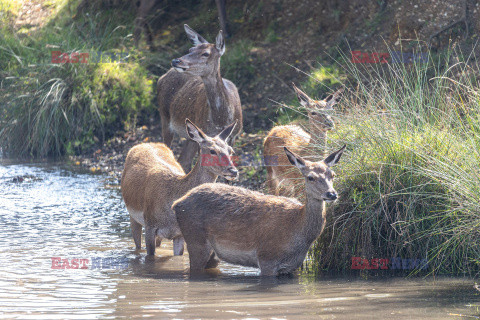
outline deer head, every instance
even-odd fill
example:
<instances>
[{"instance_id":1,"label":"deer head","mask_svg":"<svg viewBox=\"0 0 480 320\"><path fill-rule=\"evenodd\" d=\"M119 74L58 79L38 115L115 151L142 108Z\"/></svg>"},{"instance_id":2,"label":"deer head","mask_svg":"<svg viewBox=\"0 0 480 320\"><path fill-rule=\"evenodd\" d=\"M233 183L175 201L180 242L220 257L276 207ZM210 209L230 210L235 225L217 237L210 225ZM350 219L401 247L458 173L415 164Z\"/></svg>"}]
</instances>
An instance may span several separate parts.
<instances>
[{"instance_id":1,"label":"deer head","mask_svg":"<svg viewBox=\"0 0 480 320\"><path fill-rule=\"evenodd\" d=\"M307 200L308 198L330 202L337 200L338 196L336 191L333 187L333 181L335 174L331 167L338 163L347 145L344 145L341 149L331 154L322 161L314 162L308 161L306 160L284 147L284 150L290 163L298 168L303 176L305 177L305 189Z\"/></svg>"},{"instance_id":2,"label":"deer head","mask_svg":"<svg viewBox=\"0 0 480 320\"><path fill-rule=\"evenodd\" d=\"M228 145L227 141L236 125L236 122L228 126L215 137L210 137L208 136L188 119L185 120L187 133L190 138L198 143L200 147L200 157L201 165L207 168L207 170L216 175L225 177L228 180L235 180L238 176L238 170L236 169L231 157L233 153L233 149Z\"/></svg>"},{"instance_id":3,"label":"deer head","mask_svg":"<svg viewBox=\"0 0 480 320\"><path fill-rule=\"evenodd\" d=\"M218 72L220 64L220 59L225 51L225 42L222 30L220 30L216 38L216 44L211 44L195 31L185 24L184 27L188 37L194 45L190 50L188 54L176 59L172 60L172 65L177 71L182 72L190 73L190 74L202 77Z\"/></svg>"},{"instance_id":4,"label":"deer head","mask_svg":"<svg viewBox=\"0 0 480 320\"><path fill-rule=\"evenodd\" d=\"M335 125L333 120L329 114L328 116L328 110L333 110L333 106L340 100L343 89L343 87L323 100L317 100L311 99L308 95L298 88L293 83L293 87L302 106L304 106L307 110L310 121L317 127L324 132L334 129Z\"/></svg>"}]
</instances>

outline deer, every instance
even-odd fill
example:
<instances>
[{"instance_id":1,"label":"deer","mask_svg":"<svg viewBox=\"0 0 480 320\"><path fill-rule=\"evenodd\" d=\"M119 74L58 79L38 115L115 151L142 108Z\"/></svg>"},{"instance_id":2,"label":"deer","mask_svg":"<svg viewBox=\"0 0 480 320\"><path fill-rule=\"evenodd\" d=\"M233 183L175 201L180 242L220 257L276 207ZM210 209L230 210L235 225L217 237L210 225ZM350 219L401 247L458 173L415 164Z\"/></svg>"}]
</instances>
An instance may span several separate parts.
<instances>
[{"instance_id":1,"label":"deer","mask_svg":"<svg viewBox=\"0 0 480 320\"><path fill-rule=\"evenodd\" d=\"M270 194L299 197L304 194L302 189L304 184L298 183L301 179L299 172L292 167L283 150L284 145L305 157L309 148L313 146L318 147L323 153L326 147L328 131L334 129L335 125L333 119L325 111L333 110L333 106L338 103L343 92L342 88L329 95L323 100L317 100L311 99L308 95L293 84L294 90L299 100L301 105L307 109L308 121L310 129L310 134L308 133L298 125L289 125L277 126L271 129L264 141L264 155L266 159L273 160L267 163L267 189Z\"/></svg>"},{"instance_id":2,"label":"deer","mask_svg":"<svg viewBox=\"0 0 480 320\"><path fill-rule=\"evenodd\" d=\"M141 248L141 239L142 227L145 227L145 243L148 256L154 256L156 246L160 246L162 239L173 239L173 247L174 255L183 255L184 242L174 214L171 208L173 201L179 198L192 188L203 183L215 182L218 176L222 176L228 180L237 179L238 171L233 164L231 156L234 150L226 143L235 128L236 122L228 126L216 136L212 137L207 135L190 120L185 120L187 136L200 146L200 157L193 169L186 175L179 163L175 159L172 150L162 143L141 143L131 148L127 155L121 181L121 188L123 199L130 216L130 222L133 239L138 252ZM207 157L213 158L217 161L203 161Z\"/></svg>"},{"instance_id":3,"label":"deer","mask_svg":"<svg viewBox=\"0 0 480 320\"><path fill-rule=\"evenodd\" d=\"M325 202L337 201L338 195L333 186L334 173L331 167L339 161L346 147L344 146L321 161L313 162L304 159L284 146L284 151L288 159L300 172L305 180L306 203L302 204L298 200L281 196L269 195L239 187L218 183L208 183L196 187L174 202L172 208L175 212L178 224L186 242L190 261L190 274L196 274L218 264L218 258L232 264L260 268L261 276L275 276L293 273L303 262L310 247L323 231L326 220Z\"/></svg>"},{"instance_id":4,"label":"deer","mask_svg":"<svg viewBox=\"0 0 480 320\"><path fill-rule=\"evenodd\" d=\"M225 52L225 42L222 30L218 33L215 44L210 44L199 34L185 24L184 27L187 35L194 45L190 50L188 54L176 59L172 60L172 68L158 80L157 87L159 111L160 111L163 142L170 147L175 133L181 137L188 138L183 129L183 123L187 117L202 128L207 135L216 135L232 122L237 121L237 125L232 135L230 145L234 144L235 138L243 129L241 104L237 88L232 82L221 77L220 70L220 58ZM187 173L190 169L192 160L198 149L198 145L194 141L188 140L183 147L178 161Z\"/></svg>"}]
</instances>

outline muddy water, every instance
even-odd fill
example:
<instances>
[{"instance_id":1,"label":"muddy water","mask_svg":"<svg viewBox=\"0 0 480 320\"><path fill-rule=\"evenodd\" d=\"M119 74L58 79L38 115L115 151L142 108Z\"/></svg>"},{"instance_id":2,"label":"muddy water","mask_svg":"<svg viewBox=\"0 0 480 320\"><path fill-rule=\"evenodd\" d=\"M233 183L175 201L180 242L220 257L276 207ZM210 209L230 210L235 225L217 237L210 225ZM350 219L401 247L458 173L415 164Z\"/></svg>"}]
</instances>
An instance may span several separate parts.
<instances>
[{"instance_id":1,"label":"muddy water","mask_svg":"<svg viewBox=\"0 0 480 320\"><path fill-rule=\"evenodd\" d=\"M222 264L219 269L199 279L190 279L188 275L188 256L172 257L171 242L162 244L155 262L145 262L145 251L138 255L132 250L134 246L130 236L128 215L123 205L118 188L108 186L108 177L74 172L61 165L32 165L10 164L3 161L0 165L0 318L45 319L95 319L152 317L162 319L355 319L419 319L423 318L442 319L480 319L480 296L473 287L474 281L460 278L436 279L367 279L342 277L315 279L305 274L291 279L265 280L259 279L257 270ZM88 265L84 260L85 269L74 269L73 259L88 259ZM63 269L52 269L52 258L67 259L68 263L55 260L54 267Z\"/></svg>"}]
</instances>

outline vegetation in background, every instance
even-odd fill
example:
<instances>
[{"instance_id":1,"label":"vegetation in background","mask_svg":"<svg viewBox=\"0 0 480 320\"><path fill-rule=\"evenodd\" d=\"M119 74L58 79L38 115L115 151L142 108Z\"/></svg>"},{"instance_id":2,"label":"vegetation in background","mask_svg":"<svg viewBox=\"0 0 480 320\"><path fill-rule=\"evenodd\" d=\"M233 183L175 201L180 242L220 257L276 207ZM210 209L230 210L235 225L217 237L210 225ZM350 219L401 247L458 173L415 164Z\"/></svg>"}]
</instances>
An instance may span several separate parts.
<instances>
[{"instance_id":1,"label":"vegetation in background","mask_svg":"<svg viewBox=\"0 0 480 320\"><path fill-rule=\"evenodd\" d=\"M2 103L0 111L0 143L6 152L19 156L45 156L70 154L88 150L96 143L112 136L116 131L127 129L136 123L154 114L153 77L148 74L146 68L140 64L139 54L130 47L131 39L130 33L133 23L133 16L117 11L114 20L108 12L101 14L80 13L75 19L71 18L79 1L57 1L55 5L54 16L43 28L25 34L12 32L13 26L6 26L0 30L0 68L4 79L0 92ZM87 53L91 55L98 53L124 53L129 55L127 62L109 61L82 63L52 63L52 51Z\"/></svg>"},{"instance_id":2,"label":"vegetation in background","mask_svg":"<svg viewBox=\"0 0 480 320\"><path fill-rule=\"evenodd\" d=\"M349 91L341 101L345 111L336 115L336 130L331 132L329 148L334 149L346 142L349 151L336 169L338 178L336 188L340 193L340 201L328 210L328 226L313 250L309 266L315 270L350 270L352 257L362 257L367 259L401 257L405 259L428 259L431 273L459 273L478 274L480 267L480 143L479 92L475 78L480 68L466 65L461 53L450 51L442 59L429 57L429 63L390 64L384 69L377 66L348 63L347 56L342 63L348 78L345 84ZM460 62L453 66L446 64L453 56Z\"/></svg>"}]
</instances>

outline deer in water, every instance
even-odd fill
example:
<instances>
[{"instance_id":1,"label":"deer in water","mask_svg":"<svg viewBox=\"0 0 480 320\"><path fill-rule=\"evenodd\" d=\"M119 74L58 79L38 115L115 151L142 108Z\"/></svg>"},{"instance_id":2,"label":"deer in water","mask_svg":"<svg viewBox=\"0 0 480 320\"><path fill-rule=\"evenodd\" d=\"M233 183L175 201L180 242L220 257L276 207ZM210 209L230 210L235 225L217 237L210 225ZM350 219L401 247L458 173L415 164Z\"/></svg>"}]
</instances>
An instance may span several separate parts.
<instances>
[{"instance_id":1,"label":"deer in water","mask_svg":"<svg viewBox=\"0 0 480 320\"><path fill-rule=\"evenodd\" d=\"M331 168L340 160L346 146L344 146L321 161L311 162L284 148L288 160L299 169L305 180L306 203L303 205L295 199L265 194L239 187L218 183L214 184L210 183L201 185L191 190L181 198L175 201L172 207L176 214L178 224L186 242L190 260L190 273L198 273L209 267L217 265L211 259L216 259L213 253L221 259L229 263L252 267L259 267L263 276L271 276L291 273L301 265L311 245L323 231L326 219L325 202L335 201L338 197L333 185L334 173Z\"/></svg>"},{"instance_id":2,"label":"deer in water","mask_svg":"<svg viewBox=\"0 0 480 320\"><path fill-rule=\"evenodd\" d=\"M264 156L268 159L276 160L267 166L267 185L269 193L277 195L300 197L304 194L303 189L303 184L300 183L301 176L298 171L292 167L283 150L284 145L288 147L295 152L305 156L310 146L318 147L323 151L325 150L327 141L327 132L334 128L334 120L324 111L332 110L334 105L340 100L343 88L330 95L325 100L314 100L298 88L293 84L294 89L300 102L307 110L310 129L310 135L297 125L291 125L277 126L271 129L264 141Z\"/></svg>"},{"instance_id":3,"label":"deer in water","mask_svg":"<svg viewBox=\"0 0 480 320\"><path fill-rule=\"evenodd\" d=\"M160 78L157 85L158 95L158 102L161 119L163 142L170 147L175 133L181 137L188 138L182 125L187 117L204 130L207 135L216 135L232 122L237 120L237 125L232 135L231 144L242 129L242 113L240 100L236 86L230 81L221 77L220 70L220 59L225 51L225 40L221 30L217 36L215 44L211 44L187 25L185 25L185 30L189 38L195 46L189 50L189 54L172 61L173 68ZM187 173L190 169L192 160L199 147L194 141L188 140L182 150L178 160Z\"/></svg>"},{"instance_id":4,"label":"deer in water","mask_svg":"<svg viewBox=\"0 0 480 320\"><path fill-rule=\"evenodd\" d=\"M186 118L186 131L189 138L200 146L200 157L195 166L189 173L185 174L182 168L176 160L171 149L162 143L143 143L135 146L128 152L122 176L121 185L122 195L130 217L131 229L136 248L140 251L142 226L145 227L145 242L148 256L153 256L155 252L155 246L160 246L161 238L173 239L174 245L174 255L183 255L184 242L174 214L171 208L173 201L185 194L190 189L203 183L215 182L219 175L231 180L238 176L238 172L231 160L232 148L227 144L227 140L234 130L236 123L231 124L214 137L210 137ZM202 164L203 154L221 161L211 161L209 166Z\"/></svg>"}]
</instances>

